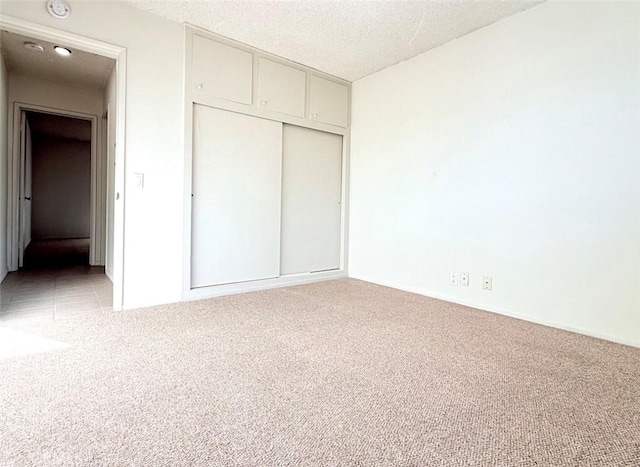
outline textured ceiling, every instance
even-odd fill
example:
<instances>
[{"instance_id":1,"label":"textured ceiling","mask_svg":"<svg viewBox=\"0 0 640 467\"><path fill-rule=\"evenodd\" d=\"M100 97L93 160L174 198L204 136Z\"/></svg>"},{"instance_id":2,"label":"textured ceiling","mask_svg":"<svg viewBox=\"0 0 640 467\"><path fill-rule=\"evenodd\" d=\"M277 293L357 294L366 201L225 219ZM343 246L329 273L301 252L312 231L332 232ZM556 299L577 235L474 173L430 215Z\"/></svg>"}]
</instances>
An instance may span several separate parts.
<instances>
[{"instance_id":1,"label":"textured ceiling","mask_svg":"<svg viewBox=\"0 0 640 467\"><path fill-rule=\"evenodd\" d=\"M114 65L115 60L79 50L72 50L72 54L67 57L60 56L52 50L55 44L48 42L34 39L5 31L0 31L0 50L5 60L8 70L16 75L42 78L59 83L95 89L103 89ZM44 52L35 52L24 47L24 42L34 42L44 47Z\"/></svg>"},{"instance_id":2,"label":"textured ceiling","mask_svg":"<svg viewBox=\"0 0 640 467\"><path fill-rule=\"evenodd\" d=\"M359 0L352 1L298 0L209 1L197 0L121 0L140 8L179 22L186 22L341 78L353 81L429 50L454 39L538 4L541 0L440 0L418 1L380 0L375 1Z\"/></svg>"},{"instance_id":3,"label":"textured ceiling","mask_svg":"<svg viewBox=\"0 0 640 467\"><path fill-rule=\"evenodd\" d=\"M83 141L91 141L91 121L73 118L37 112L27 112L27 117L32 134L36 137L49 137L69 139Z\"/></svg>"}]
</instances>

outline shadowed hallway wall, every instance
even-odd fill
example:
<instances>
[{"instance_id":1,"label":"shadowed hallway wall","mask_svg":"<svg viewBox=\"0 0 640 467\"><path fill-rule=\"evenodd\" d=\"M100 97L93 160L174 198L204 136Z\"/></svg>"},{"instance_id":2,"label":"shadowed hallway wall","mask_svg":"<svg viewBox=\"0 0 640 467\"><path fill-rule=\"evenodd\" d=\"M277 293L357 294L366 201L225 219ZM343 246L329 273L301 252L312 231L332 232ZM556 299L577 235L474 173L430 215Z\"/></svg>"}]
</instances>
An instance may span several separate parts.
<instances>
[{"instance_id":1,"label":"shadowed hallway wall","mask_svg":"<svg viewBox=\"0 0 640 467\"><path fill-rule=\"evenodd\" d=\"M49 137L35 137L33 148L33 180L32 235L33 239L74 238L88 238L90 234L90 200L91 178L91 142Z\"/></svg>"}]
</instances>

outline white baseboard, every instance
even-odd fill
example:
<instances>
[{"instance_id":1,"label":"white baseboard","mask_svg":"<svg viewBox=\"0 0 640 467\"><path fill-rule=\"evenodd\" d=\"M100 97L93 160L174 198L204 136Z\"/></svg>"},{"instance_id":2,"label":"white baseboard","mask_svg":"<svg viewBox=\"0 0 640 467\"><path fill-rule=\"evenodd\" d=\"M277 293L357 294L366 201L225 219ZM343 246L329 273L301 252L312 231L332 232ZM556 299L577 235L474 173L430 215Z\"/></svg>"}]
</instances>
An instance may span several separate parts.
<instances>
[{"instance_id":1,"label":"white baseboard","mask_svg":"<svg viewBox=\"0 0 640 467\"><path fill-rule=\"evenodd\" d=\"M113 284L113 276L112 271L111 271L106 268L105 269L105 274L111 281Z\"/></svg>"},{"instance_id":2,"label":"white baseboard","mask_svg":"<svg viewBox=\"0 0 640 467\"><path fill-rule=\"evenodd\" d=\"M623 339L603 333L593 332L561 323L540 319L508 310L495 307L488 307L484 305L480 305L444 295L416 289L387 282L374 281L363 277L359 277L351 276L352 278L391 288L457 304L480 310L507 316L529 322L584 335L616 343L640 348L640 341Z\"/></svg>"},{"instance_id":3,"label":"white baseboard","mask_svg":"<svg viewBox=\"0 0 640 467\"><path fill-rule=\"evenodd\" d=\"M314 273L299 274L269 279L229 284L191 289L183 293L182 301L188 301L197 300L227 295L292 286L342 278L347 278L345 270L334 270Z\"/></svg>"},{"instance_id":4,"label":"white baseboard","mask_svg":"<svg viewBox=\"0 0 640 467\"><path fill-rule=\"evenodd\" d=\"M5 279L8 274L8 271L6 270L1 273L0 274L0 283L2 283L4 279Z\"/></svg>"}]
</instances>

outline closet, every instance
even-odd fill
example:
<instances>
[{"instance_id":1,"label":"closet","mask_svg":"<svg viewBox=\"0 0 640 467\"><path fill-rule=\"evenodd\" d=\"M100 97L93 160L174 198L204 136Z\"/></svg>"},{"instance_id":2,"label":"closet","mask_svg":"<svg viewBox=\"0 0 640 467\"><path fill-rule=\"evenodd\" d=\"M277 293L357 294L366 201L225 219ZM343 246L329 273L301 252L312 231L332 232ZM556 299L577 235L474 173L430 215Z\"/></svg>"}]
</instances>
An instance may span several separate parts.
<instances>
[{"instance_id":1,"label":"closet","mask_svg":"<svg viewBox=\"0 0 640 467\"><path fill-rule=\"evenodd\" d=\"M185 290L188 299L193 291L240 290L245 287L257 288L346 275L343 264L345 160L345 137L348 133L348 84L250 48L187 28L187 135L189 139L190 173L187 180L188 238L188 266Z\"/></svg>"}]
</instances>

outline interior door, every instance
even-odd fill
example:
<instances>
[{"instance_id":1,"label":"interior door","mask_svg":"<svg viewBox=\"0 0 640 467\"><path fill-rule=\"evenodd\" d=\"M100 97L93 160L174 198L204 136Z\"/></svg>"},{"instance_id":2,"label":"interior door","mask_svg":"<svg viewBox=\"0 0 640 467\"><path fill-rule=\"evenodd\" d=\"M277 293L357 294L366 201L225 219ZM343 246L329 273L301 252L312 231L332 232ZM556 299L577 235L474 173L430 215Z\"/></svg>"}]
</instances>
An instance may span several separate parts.
<instances>
[{"instance_id":1,"label":"interior door","mask_svg":"<svg viewBox=\"0 0 640 467\"><path fill-rule=\"evenodd\" d=\"M283 140L282 234L281 255L281 275L338 269L340 265L342 164L342 136L338 135L291 125L284 125Z\"/></svg>"},{"instance_id":2,"label":"interior door","mask_svg":"<svg viewBox=\"0 0 640 467\"><path fill-rule=\"evenodd\" d=\"M32 238L32 182L33 178L32 163L33 158L32 153L32 136L30 126L27 119L25 122L26 135L25 140L25 162L24 185L24 247L27 248L31 242Z\"/></svg>"},{"instance_id":3,"label":"interior door","mask_svg":"<svg viewBox=\"0 0 640 467\"><path fill-rule=\"evenodd\" d=\"M194 108L193 129L191 276L191 288L278 277L279 273L280 247L282 133L282 123L195 104Z\"/></svg>"},{"instance_id":4,"label":"interior door","mask_svg":"<svg viewBox=\"0 0 640 467\"><path fill-rule=\"evenodd\" d=\"M32 141L31 132L25 111L22 111L20 122L21 126L20 137L20 183L19 234L18 238L19 256L19 267L24 267L24 254L25 250L31 241L32 183Z\"/></svg>"}]
</instances>

